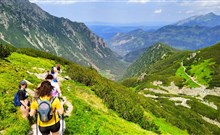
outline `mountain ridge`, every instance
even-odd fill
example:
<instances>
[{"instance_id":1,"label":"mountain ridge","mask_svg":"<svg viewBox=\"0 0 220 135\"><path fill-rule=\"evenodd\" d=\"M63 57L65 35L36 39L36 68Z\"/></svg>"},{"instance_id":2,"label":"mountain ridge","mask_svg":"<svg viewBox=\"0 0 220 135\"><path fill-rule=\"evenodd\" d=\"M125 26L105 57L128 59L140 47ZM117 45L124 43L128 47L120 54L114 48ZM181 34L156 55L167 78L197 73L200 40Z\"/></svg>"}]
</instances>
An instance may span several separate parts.
<instances>
[{"instance_id":1,"label":"mountain ridge","mask_svg":"<svg viewBox=\"0 0 220 135\"><path fill-rule=\"evenodd\" d=\"M157 59L152 63L150 63L150 60L146 59L150 53L146 53L147 51L135 62L129 67L124 76L129 78L133 77L139 78L141 77L144 83L148 83L160 80L164 84L169 86L172 81L180 88L184 86L187 87L195 88L199 87L204 86L203 88L211 88L220 87L219 82L219 71L220 65L219 67L220 59L218 53L219 53L220 43L201 49L194 51L177 51L173 53L168 57L164 59ZM146 60L149 61L148 63L145 62ZM142 69L138 71L137 69ZM152 53L156 54L155 52Z\"/></svg>"},{"instance_id":2,"label":"mountain ridge","mask_svg":"<svg viewBox=\"0 0 220 135\"><path fill-rule=\"evenodd\" d=\"M118 75L118 73L122 72L121 67L125 67L123 63L119 61L115 55L110 49L106 47L104 40L95 35L84 23L73 22L68 19L62 17L60 18L51 15L43 10L35 4L31 3L27 0L20 1L18 0L5 0L0 2L0 8L1 6L0 15L1 16L0 23L0 28L1 38L13 44L17 47L28 47L35 48L49 52L66 58L70 60L85 66L91 66L97 70L111 70L113 74Z\"/></svg>"},{"instance_id":3,"label":"mountain ridge","mask_svg":"<svg viewBox=\"0 0 220 135\"><path fill-rule=\"evenodd\" d=\"M218 43L220 40L220 33L219 35L220 27L220 16L219 16L212 13L206 15L200 16L196 16L200 18L206 17L204 18L206 18L212 19L210 21L210 25L213 24L212 27L205 26L203 25L203 21L202 19L201 23L196 22L193 24L194 21L190 22L190 25L180 25L172 24L164 26L154 31L141 33L137 30L136 34L135 31L131 32L132 34L128 33L124 34L116 35L110 39L108 43L110 48L114 51L115 51L120 55L124 56L129 53L140 49L148 47L158 42L162 42L170 45L175 48L183 50L195 50L209 46ZM206 21L204 24L208 24ZM217 19L214 18L217 17Z\"/></svg>"},{"instance_id":4,"label":"mountain ridge","mask_svg":"<svg viewBox=\"0 0 220 135\"><path fill-rule=\"evenodd\" d=\"M165 59L171 55L179 51L165 44L161 43L157 43L152 46L151 46L145 50L145 51L134 63L129 66L124 75L124 78L130 77L137 76L141 75L146 69L144 68L148 68L151 64L155 63L160 60Z\"/></svg>"},{"instance_id":5,"label":"mountain ridge","mask_svg":"<svg viewBox=\"0 0 220 135\"><path fill-rule=\"evenodd\" d=\"M190 17L186 19L181 20L174 24L172 25L181 26L196 26L196 25L198 26L213 27L220 25L219 20L220 22L220 16L215 14L212 12L209 13L204 15L198 15Z\"/></svg>"}]
</instances>

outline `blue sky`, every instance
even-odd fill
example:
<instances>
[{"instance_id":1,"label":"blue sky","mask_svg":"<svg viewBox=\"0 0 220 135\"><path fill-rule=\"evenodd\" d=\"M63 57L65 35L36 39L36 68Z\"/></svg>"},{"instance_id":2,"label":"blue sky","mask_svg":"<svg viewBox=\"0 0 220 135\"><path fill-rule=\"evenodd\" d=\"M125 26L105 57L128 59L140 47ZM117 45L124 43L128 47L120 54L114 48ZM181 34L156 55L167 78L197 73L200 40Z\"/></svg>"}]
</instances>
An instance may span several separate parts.
<instances>
[{"instance_id":1,"label":"blue sky","mask_svg":"<svg viewBox=\"0 0 220 135\"><path fill-rule=\"evenodd\" d=\"M73 21L88 23L94 22L98 22L112 24L134 24L149 25L153 26L154 25L167 24L174 23L182 19L192 16L205 14L210 12L214 12L216 14L220 15L220 0L30 0L30 2L35 3L43 9L53 15L60 17L64 17L69 19Z\"/></svg>"}]
</instances>

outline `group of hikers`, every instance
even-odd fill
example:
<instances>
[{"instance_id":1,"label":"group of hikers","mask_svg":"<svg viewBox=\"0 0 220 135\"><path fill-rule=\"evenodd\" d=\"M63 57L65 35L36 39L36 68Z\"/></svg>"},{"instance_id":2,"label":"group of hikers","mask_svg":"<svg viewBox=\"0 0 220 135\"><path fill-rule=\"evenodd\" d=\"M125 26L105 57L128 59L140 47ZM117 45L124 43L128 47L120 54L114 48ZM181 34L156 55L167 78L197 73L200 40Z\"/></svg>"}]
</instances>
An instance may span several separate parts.
<instances>
[{"instance_id":1,"label":"group of hikers","mask_svg":"<svg viewBox=\"0 0 220 135\"><path fill-rule=\"evenodd\" d=\"M60 117L64 115L64 110L63 105L64 103L61 97L62 94L58 82L57 76L60 71L60 67L59 63L56 67L52 67L51 71L48 71L46 75L45 80L39 84L39 85L35 90L34 100L31 103L28 99L28 94L26 90L27 86L27 82L24 80L20 81L19 85L19 89L17 93L15 95L14 102L15 106L20 106L20 109L23 117L28 119L31 116L35 116L37 113L37 124L42 135L47 135L52 133L52 135L59 135L60 125Z\"/></svg>"}]
</instances>

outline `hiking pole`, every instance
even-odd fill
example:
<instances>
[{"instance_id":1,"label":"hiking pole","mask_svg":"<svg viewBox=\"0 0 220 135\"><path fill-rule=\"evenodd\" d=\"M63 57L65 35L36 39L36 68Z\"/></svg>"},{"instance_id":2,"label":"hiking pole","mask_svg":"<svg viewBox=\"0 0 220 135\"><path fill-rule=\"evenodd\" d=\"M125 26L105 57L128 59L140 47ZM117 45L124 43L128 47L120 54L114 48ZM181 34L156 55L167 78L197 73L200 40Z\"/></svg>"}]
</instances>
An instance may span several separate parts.
<instances>
[{"instance_id":1,"label":"hiking pole","mask_svg":"<svg viewBox=\"0 0 220 135\"><path fill-rule=\"evenodd\" d=\"M64 135L64 114L61 115L62 123L62 135Z\"/></svg>"},{"instance_id":2,"label":"hiking pole","mask_svg":"<svg viewBox=\"0 0 220 135\"><path fill-rule=\"evenodd\" d=\"M38 135L38 126L37 121L38 117L37 119L38 116L36 112L36 135Z\"/></svg>"}]
</instances>

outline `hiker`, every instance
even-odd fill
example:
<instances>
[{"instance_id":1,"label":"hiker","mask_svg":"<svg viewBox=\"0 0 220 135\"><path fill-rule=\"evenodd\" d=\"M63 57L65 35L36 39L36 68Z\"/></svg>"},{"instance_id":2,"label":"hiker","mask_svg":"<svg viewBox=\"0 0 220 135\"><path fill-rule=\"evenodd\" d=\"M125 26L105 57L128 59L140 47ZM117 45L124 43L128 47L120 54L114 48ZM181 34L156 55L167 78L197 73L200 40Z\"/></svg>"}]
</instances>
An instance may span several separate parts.
<instances>
[{"instance_id":1,"label":"hiker","mask_svg":"<svg viewBox=\"0 0 220 135\"><path fill-rule=\"evenodd\" d=\"M54 67L52 67L51 70L51 74L54 74Z\"/></svg>"},{"instance_id":2,"label":"hiker","mask_svg":"<svg viewBox=\"0 0 220 135\"><path fill-rule=\"evenodd\" d=\"M59 82L54 82L53 79L54 77L50 74L46 76L48 77L44 78L51 83L51 84L54 88L51 93L51 95L57 97L61 97L62 96L60 87L58 83Z\"/></svg>"},{"instance_id":3,"label":"hiker","mask_svg":"<svg viewBox=\"0 0 220 135\"><path fill-rule=\"evenodd\" d=\"M53 87L49 81L43 81L40 86L41 87L37 88L38 92L39 98L38 98L32 102L31 107L30 116L34 116L36 113L38 114L37 119L37 125L39 125L39 129L42 134L43 135L47 135L51 133L53 134L51 135L59 135L60 123L60 119L58 113L61 115L64 113L63 105L61 103L58 98L54 97L51 96L51 92L53 89ZM51 106L51 110L47 115L43 115L42 110L45 111L40 109L43 108L38 106L42 105L40 106L44 105L44 109L46 103L44 102L50 102ZM52 114L51 112L52 110Z\"/></svg>"},{"instance_id":4,"label":"hiker","mask_svg":"<svg viewBox=\"0 0 220 135\"><path fill-rule=\"evenodd\" d=\"M29 109L30 103L28 100L28 94L25 89L27 88L27 82L24 80L22 80L19 84L18 96L21 104L20 108L22 115L23 118L28 118L29 113Z\"/></svg>"},{"instance_id":5,"label":"hiker","mask_svg":"<svg viewBox=\"0 0 220 135\"><path fill-rule=\"evenodd\" d=\"M60 64L57 64L56 68L57 68L58 73L62 72L61 71L61 67Z\"/></svg>"},{"instance_id":6,"label":"hiker","mask_svg":"<svg viewBox=\"0 0 220 135\"><path fill-rule=\"evenodd\" d=\"M58 71L56 67L54 67L54 72L53 77L54 77L53 81L56 82L58 82L57 78L58 76Z\"/></svg>"},{"instance_id":7,"label":"hiker","mask_svg":"<svg viewBox=\"0 0 220 135\"><path fill-rule=\"evenodd\" d=\"M58 74L57 68L56 67L52 67L51 73L53 76L53 80L54 82L58 82L57 78ZM52 73L52 71L53 71L53 72Z\"/></svg>"}]
</instances>

